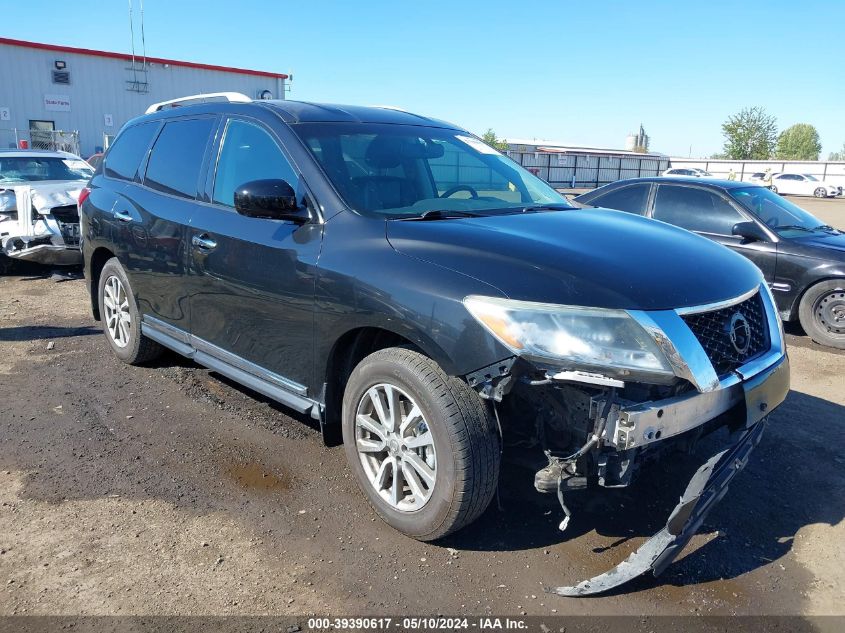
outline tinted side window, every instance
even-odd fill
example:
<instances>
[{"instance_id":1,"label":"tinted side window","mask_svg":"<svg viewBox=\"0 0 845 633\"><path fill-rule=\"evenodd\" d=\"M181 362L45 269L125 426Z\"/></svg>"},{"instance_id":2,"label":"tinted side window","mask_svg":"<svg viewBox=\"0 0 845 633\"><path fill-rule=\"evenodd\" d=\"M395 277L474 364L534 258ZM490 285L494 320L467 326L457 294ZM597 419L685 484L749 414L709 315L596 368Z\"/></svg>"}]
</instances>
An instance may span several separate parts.
<instances>
[{"instance_id":1,"label":"tinted side window","mask_svg":"<svg viewBox=\"0 0 845 633\"><path fill-rule=\"evenodd\" d=\"M597 206L639 214L643 213L646 203L650 187L648 184L638 184L625 187L621 187L603 195L598 196L591 200L590 204Z\"/></svg>"},{"instance_id":2,"label":"tinted side window","mask_svg":"<svg viewBox=\"0 0 845 633\"><path fill-rule=\"evenodd\" d=\"M119 135L110 148L105 158L105 174L110 177L128 180L133 179L159 125L157 122L149 122L127 128Z\"/></svg>"},{"instance_id":3,"label":"tinted side window","mask_svg":"<svg viewBox=\"0 0 845 633\"><path fill-rule=\"evenodd\" d=\"M688 230L725 235L731 235L733 225L744 220L743 216L718 195L705 189L660 185L655 198L653 217Z\"/></svg>"},{"instance_id":4,"label":"tinted side window","mask_svg":"<svg viewBox=\"0 0 845 633\"><path fill-rule=\"evenodd\" d=\"M293 169L272 137L257 125L237 120L231 120L228 124L218 162L213 195L213 202L233 207L235 189L248 182L263 179L284 179L296 190L297 178Z\"/></svg>"},{"instance_id":5,"label":"tinted side window","mask_svg":"<svg viewBox=\"0 0 845 633\"><path fill-rule=\"evenodd\" d=\"M198 188L198 180L204 153L214 122L214 118L204 118L173 121L166 123L153 147L147 168L144 183L148 187L170 194L191 198L196 196Z\"/></svg>"}]
</instances>

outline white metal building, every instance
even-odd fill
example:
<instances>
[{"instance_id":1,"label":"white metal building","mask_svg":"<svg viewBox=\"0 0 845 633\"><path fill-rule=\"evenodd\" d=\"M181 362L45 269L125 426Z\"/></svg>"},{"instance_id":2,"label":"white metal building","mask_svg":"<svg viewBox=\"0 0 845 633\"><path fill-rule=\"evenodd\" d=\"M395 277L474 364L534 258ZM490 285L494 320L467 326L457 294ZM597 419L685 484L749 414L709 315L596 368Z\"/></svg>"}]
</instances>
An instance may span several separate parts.
<instances>
[{"instance_id":1,"label":"white metal building","mask_svg":"<svg viewBox=\"0 0 845 633\"><path fill-rule=\"evenodd\" d=\"M530 140L508 139L508 149L505 153L518 163L556 188L594 188L620 179L660 175L669 165L669 158L661 154L580 146L544 140Z\"/></svg>"},{"instance_id":2,"label":"white metal building","mask_svg":"<svg viewBox=\"0 0 845 633\"><path fill-rule=\"evenodd\" d=\"M288 75L280 73L234 68L198 63L94 50L0 38L0 147L31 147L72 151L86 157L104 148L127 120L142 114L150 104L193 94L219 92L240 92L252 98L284 99Z\"/></svg>"}]
</instances>

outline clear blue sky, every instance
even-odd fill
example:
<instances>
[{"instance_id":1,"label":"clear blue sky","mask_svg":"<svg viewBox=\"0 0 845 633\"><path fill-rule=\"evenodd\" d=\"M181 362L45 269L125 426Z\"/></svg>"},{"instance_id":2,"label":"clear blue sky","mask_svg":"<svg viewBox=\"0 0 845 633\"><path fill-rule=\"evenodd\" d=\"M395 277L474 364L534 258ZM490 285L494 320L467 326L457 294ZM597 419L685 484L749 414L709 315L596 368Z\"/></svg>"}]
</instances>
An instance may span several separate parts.
<instances>
[{"instance_id":1,"label":"clear blue sky","mask_svg":"<svg viewBox=\"0 0 845 633\"><path fill-rule=\"evenodd\" d=\"M290 98L352 104L388 104L452 121L480 134L491 126L500 137L549 139L611 147L623 147L625 136L642 122L652 139L652 149L672 154L707 156L722 149L721 122L744 106L761 105L777 118L780 130L800 121L816 125L823 144L822 158L845 143L845 2L805 0L650 2L605 0L590 2L467 0L390 1L148 0L144 2L147 55L294 73ZM1 33L6 37L126 52L130 42L126 0L27 0L23 2L4 1ZM140 0L132 0L137 16Z\"/></svg>"}]
</instances>

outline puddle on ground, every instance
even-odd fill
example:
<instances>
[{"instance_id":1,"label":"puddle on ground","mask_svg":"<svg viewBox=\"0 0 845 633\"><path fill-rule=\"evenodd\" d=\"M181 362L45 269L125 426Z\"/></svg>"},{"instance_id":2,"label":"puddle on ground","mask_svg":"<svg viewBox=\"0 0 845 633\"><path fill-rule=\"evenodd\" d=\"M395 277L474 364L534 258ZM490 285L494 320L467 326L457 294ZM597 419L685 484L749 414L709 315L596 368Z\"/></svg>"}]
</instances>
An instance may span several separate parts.
<instances>
[{"instance_id":1,"label":"puddle on ground","mask_svg":"<svg viewBox=\"0 0 845 633\"><path fill-rule=\"evenodd\" d=\"M287 490L290 484L290 478L283 474L276 474L256 463L249 464L233 464L226 471L228 475L232 477L241 488L261 492L269 492Z\"/></svg>"}]
</instances>

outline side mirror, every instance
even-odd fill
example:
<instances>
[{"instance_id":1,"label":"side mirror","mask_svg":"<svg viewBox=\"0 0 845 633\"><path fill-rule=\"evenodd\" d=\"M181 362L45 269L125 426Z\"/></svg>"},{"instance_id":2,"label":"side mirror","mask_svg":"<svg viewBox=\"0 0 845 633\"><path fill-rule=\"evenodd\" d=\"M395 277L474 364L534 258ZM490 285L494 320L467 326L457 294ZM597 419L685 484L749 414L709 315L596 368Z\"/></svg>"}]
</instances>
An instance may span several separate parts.
<instances>
[{"instance_id":1,"label":"side mirror","mask_svg":"<svg viewBox=\"0 0 845 633\"><path fill-rule=\"evenodd\" d=\"M307 209L299 206L294 189L287 181L279 179L265 179L247 182L237 188L234 194L234 203L236 211L242 215L250 217L291 221L299 223L305 223L311 218Z\"/></svg>"},{"instance_id":2,"label":"side mirror","mask_svg":"<svg viewBox=\"0 0 845 633\"><path fill-rule=\"evenodd\" d=\"M732 234L751 241L769 241L769 236L756 222L747 221L736 223L732 229Z\"/></svg>"}]
</instances>

